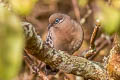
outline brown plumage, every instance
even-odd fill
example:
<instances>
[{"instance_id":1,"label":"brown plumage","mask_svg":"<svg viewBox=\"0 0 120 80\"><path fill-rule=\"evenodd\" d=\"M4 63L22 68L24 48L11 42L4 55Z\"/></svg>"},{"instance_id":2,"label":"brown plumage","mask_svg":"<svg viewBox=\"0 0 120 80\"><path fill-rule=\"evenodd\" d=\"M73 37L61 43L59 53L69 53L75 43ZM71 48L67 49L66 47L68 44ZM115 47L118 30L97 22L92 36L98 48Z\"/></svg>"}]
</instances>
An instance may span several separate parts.
<instances>
[{"instance_id":1,"label":"brown plumage","mask_svg":"<svg viewBox=\"0 0 120 80\"><path fill-rule=\"evenodd\" d=\"M67 15L59 13L54 13L56 14L52 14L49 19L48 33L46 41L46 45L47 44L51 47L55 48L57 50L61 50L66 52L71 55L80 48L81 45L83 40L83 32L82 28L79 23L78 23L72 19ZM48 65L46 65L46 70L47 74L53 74L57 72L59 71L57 69L53 69Z\"/></svg>"},{"instance_id":2,"label":"brown plumage","mask_svg":"<svg viewBox=\"0 0 120 80\"><path fill-rule=\"evenodd\" d=\"M56 14L52 14L49 19L48 33L46 41L47 45L48 43L49 45L57 50L61 50L66 52L71 55L72 54L79 49L82 43L83 39L83 32L82 28L79 23L78 23L72 19L67 15L59 13L54 13Z\"/></svg>"}]
</instances>

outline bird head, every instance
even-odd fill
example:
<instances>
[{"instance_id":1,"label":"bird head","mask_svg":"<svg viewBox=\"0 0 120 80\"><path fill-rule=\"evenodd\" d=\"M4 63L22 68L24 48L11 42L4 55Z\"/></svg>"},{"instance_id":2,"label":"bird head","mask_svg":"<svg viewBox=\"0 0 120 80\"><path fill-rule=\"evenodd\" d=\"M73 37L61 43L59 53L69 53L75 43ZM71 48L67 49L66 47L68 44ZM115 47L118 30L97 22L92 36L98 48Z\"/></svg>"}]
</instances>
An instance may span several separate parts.
<instances>
[{"instance_id":1,"label":"bird head","mask_svg":"<svg viewBox=\"0 0 120 80\"><path fill-rule=\"evenodd\" d=\"M52 14L49 18L49 22L48 29L50 29L52 27L57 27L55 28L60 27L56 25L60 24L59 25L64 22L67 17L68 17L69 20L70 17L64 14L60 13L56 13Z\"/></svg>"}]
</instances>

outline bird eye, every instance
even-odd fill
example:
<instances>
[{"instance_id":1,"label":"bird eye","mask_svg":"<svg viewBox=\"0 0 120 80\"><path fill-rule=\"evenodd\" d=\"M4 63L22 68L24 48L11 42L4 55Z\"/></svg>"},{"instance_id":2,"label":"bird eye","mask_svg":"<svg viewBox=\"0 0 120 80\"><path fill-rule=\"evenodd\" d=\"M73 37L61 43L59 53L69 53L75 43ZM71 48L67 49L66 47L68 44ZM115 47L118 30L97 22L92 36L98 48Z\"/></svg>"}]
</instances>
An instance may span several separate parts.
<instances>
[{"instance_id":1,"label":"bird eye","mask_svg":"<svg viewBox=\"0 0 120 80\"><path fill-rule=\"evenodd\" d=\"M55 23L55 24L59 23L60 19L56 18Z\"/></svg>"}]
</instances>

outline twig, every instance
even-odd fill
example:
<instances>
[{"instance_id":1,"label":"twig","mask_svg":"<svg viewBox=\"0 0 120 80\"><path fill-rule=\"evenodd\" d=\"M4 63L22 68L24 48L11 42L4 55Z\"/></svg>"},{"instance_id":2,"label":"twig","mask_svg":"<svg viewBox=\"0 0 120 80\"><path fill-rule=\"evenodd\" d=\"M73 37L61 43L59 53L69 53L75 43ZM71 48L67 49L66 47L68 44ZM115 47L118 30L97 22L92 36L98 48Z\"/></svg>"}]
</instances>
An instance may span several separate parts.
<instances>
[{"instance_id":1,"label":"twig","mask_svg":"<svg viewBox=\"0 0 120 80\"><path fill-rule=\"evenodd\" d=\"M81 17L80 23L81 25L85 23L87 18L89 17L92 12L92 11L87 4L87 14L86 12L85 17L84 15L82 19Z\"/></svg>"},{"instance_id":2,"label":"twig","mask_svg":"<svg viewBox=\"0 0 120 80\"><path fill-rule=\"evenodd\" d=\"M99 47L96 47L96 53L95 51L94 55L93 55L88 59L93 60L98 54L98 53L108 45L109 45L109 43L107 39L104 40L103 37L100 38L96 41L99 43L95 44ZM110 37L110 41L112 42L113 41L113 37L114 36Z\"/></svg>"},{"instance_id":3,"label":"twig","mask_svg":"<svg viewBox=\"0 0 120 80\"><path fill-rule=\"evenodd\" d=\"M23 50L25 51L24 55L24 59L29 68L31 69L32 73L37 74L38 74L38 73L40 69L39 70L40 66L38 69L37 65L35 65L34 61L28 54L27 50Z\"/></svg>"},{"instance_id":4,"label":"twig","mask_svg":"<svg viewBox=\"0 0 120 80\"><path fill-rule=\"evenodd\" d=\"M25 61L28 66L32 71L33 74L34 72L34 77L32 78L40 77L44 80L48 80L48 78L45 74L44 72L40 71L42 63L41 61L38 65L38 66L34 64L33 60L28 54L27 50L23 50L25 51L24 58Z\"/></svg>"},{"instance_id":5,"label":"twig","mask_svg":"<svg viewBox=\"0 0 120 80\"><path fill-rule=\"evenodd\" d=\"M72 0L72 2L75 14L77 21L80 22L80 13L79 6L77 0Z\"/></svg>"},{"instance_id":6,"label":"twig","mask_svg":"<svg viewBox=\"0 0 120 80\"><path fill-rule=\"evenodd\" d=\"M96 38L99 28L100 24L98 23L96 23L95 27L92 34L90 41L90 48L93 49L95 48L95 42Z\"/></svg>"},{"instance_id":7,"label":"twig","mask_svg":"<svg viewBox=\"0 0 120 80\"><path fill-rule=\"evenodd\" d=\"M99 29L100 24L97 20L96 23L96 24L91 37L90 42L90 46L89 50L86 51L82 53L82 56L90 60L91 60L91 57L96 54L95 42L97 34Z\"/></svg>"}]
</instances>

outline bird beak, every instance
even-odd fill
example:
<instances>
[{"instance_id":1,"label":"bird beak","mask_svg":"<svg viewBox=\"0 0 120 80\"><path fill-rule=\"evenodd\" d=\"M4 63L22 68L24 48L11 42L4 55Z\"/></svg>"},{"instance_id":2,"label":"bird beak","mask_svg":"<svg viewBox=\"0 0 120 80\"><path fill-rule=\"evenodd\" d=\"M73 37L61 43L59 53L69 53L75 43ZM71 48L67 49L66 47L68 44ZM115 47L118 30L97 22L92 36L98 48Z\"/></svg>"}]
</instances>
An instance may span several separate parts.
<instances>
[{"instance_id":1,"label":"bird beak","mask_svg":"<svg viewBox=\"0 0 120 80\"><path fill-rule=\"evenodd\" d=\"M52 24L49 24L48 27L48 31L52 26Z\"/></svg>"}]
</instances>

